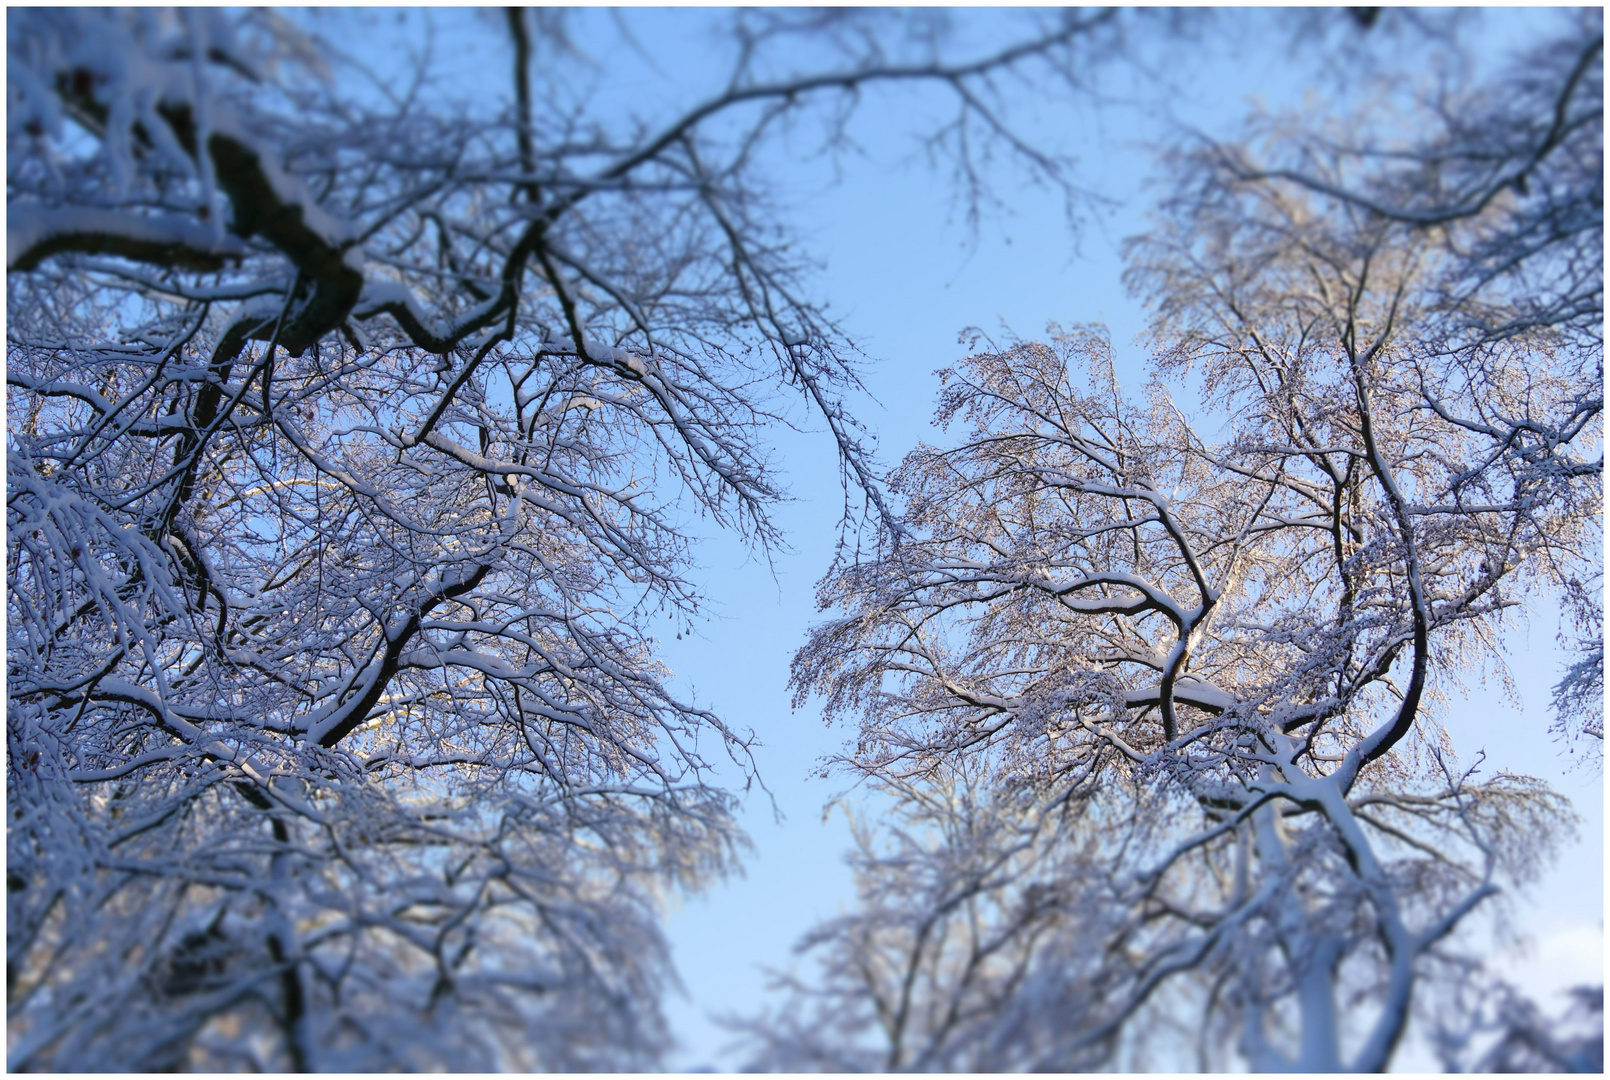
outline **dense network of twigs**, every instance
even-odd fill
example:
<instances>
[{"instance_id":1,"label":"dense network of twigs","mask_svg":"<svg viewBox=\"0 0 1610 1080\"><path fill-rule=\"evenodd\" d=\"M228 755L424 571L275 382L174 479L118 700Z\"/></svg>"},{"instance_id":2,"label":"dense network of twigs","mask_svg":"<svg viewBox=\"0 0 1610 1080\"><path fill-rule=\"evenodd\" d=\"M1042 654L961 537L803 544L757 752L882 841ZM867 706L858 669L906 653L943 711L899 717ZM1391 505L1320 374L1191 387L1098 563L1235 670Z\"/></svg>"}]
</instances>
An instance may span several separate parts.
<instances>
[{"instance_id":1,"label":"dense network of twigs","mask_svg":"<svg viewBox=\"0 0 1610 1080\"><path fill-rule=\"evenodd\" d=\"M975 154L1011 140L989 80L1010 72L1065 73L1110 15L1033 15L1000 51L954 62L939 18L739 12L728 18L730 78L704 99L609 113L578 94L587 65L551 15L464 16L466 31L503 42L507 68L475 74L478 101L455 99L427 66L370 72L355 57L388 50L385 22L350 13L340 49L279 14L43 9L8 13L7 651L8 1051L12 1069L642 1068L666 1045L658 993L671 976L657 924L658 896L725 871L739 842L729 794L709 781L712 752L750 771L745 737L669 691L649 633L654 619L686 623L701 607L687 572L688 518L701 514L767 544L778 490L763 431L796 393L836 440L850 485L881 511L865 448L840 399L856 383L841 335L804 287L756 164L774 131L825 108L829 142L848 102L881 82L933 86L957 107L936 141L976 183Z\"/></svg>"},{"instance_id":2,"label":"dense network of twigs","mask_svg":"<svg viewBox=\"0 0 1610 1080\"><path fill-rule=\"evenodd\" d=\"M1409 1024L1474 977L1454 932L1505 881L1526 881L1571 816L1563 800L1530 778L1455 766L1437 703L1491 659L1529 605L1573 605L1585 633L1555 702L1568 737L1602 742L1601 560L1603 208L1602 36L1594 13L1525 53L1484 84L1409 101L1401 84L1332 118L1274 116L1239 142L1179 146L1164 164L1173 184L1151 231L1130 245L1130 283L1153 307L1151 379L1140 402L1124 394L1104 331L1081 326L1038 341L978 347L945 376L936 422L964 429L953 445L917 448L893 475L906 540L883 557L829 575L820 600L833 613L795 658L794 687L859 728L838 766L893 802L893 824L855 857L862 906L805 939L820 964L816 979L790 978L779 1010L747 1025L763 1068L1071 1070L1196 1059L1204 1069L1383 1070Z\"/></svg>"}]
</instances>

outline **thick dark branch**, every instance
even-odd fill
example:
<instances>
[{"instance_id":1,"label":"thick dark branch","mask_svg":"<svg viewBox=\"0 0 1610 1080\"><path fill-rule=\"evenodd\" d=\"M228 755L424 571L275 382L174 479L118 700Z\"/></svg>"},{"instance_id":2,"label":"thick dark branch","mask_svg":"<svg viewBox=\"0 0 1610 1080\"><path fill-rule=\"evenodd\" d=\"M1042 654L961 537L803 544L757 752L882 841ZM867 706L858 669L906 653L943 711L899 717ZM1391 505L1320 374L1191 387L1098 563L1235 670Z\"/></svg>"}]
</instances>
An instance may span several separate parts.
<instances>
[{"instance_id":1,"label":"thick dark branch","mask_svg":"<svg viewBox=\"0 0 1610 1080\"><path fill-rule=\"evenodd\" d=\"M225 235L189 217L175 214L143 214L97 207L69 206L49 207L32 200L16 200L7 206L7 272L29 271L54 255L72 253L111 255L139 262L199 271L221 270L228 259L238 259L248 252L236 237Z\"/></svg>"}]
</instances>

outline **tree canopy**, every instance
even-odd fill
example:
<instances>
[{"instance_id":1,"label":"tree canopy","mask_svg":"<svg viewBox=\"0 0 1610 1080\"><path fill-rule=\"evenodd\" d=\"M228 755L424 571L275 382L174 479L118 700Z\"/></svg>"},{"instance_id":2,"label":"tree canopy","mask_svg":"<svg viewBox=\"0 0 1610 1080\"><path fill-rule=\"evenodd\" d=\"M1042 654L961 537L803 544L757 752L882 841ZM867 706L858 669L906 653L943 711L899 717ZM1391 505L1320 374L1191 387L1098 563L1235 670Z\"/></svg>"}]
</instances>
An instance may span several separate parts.
<instances>
[{"instance_id":1,"label":"tree canopy","mask_svg":"<svg viewBox=\"0 0 1610 1080\"><path fill-rule=\"evenodd\" d=\"M357 40L335 43L277 12L24 9L8 12L8 1043L11 1068L641 1068L667 1044L658 998L672 976L658 925L660 897L726 872L740 843L731 793L709 779L714 755L752 777L747 735L668 689L649 626L700 612L687 521L703 516L765 545L778 541L769 510L782 494L764 431L797 401L835 437L852 497L881 498L844 395L857 385L847 342L803 280L761 164L775 132L817 116L827 145L855 97L888 82L931 87L956 105L952 126L933 136L974 184L973 153L1012 143L989 80L1028 69L1054 81L1112 20L1110 14L1032 14L996 52L965 54L940 23L883 14L733 13L715 19L732 57L725 84L683 103L595 101L580 92L589 72L556 13L463 14L463 31L504 43L508 66L466 102L421 60L390 71ZM385 51L385 24L344 15Z\"/></svg>"},{"instance_id":2,"label":"tree canopy","mask_svg":"<svg viewBox=\"0 0 1610 1080\"><path fill-rule=\"evenodd\" d=\"M706 18L720 75L672 100L621 100L606 76L675 42L587 57L562 11L454 13L453 32L496 43L498 71L440 73L426 40L390 37L382 16L341 12L342 41L297 13L62 9L8 11L7 674L8 1067L20 1070L644 1069L671 1043L659 1001L675 979L660 924L665 899L730 873L745 845L717 761L755 781L751 734L674 691L653 634L701 615L696 523L709 522L769 550L783 488L767 430L783 422L824 428L839 456L847 529L867 540L823 581L824 622L795 659L794 688L858 729L840 764L895 808L855 854L863 904L807 939L825 966L749 1027L761 1066L904 1069L1084 1068L1131 1060L1136 1024L1176 1032L1207 1067L1385 1068L1412 1014L1508 1025L1491 1062L1587 1061L1589 1044L1500 993L1461 1005L1459 927L1506 883L1528 878L1572 817L1564 801L1530 778L1455 763L1437 705L1531 602L1564 604L1581 654L1557 687L1557 731L1588 746L1601 740L1602 30L1587 16L1484 81L1399 85L1327 117L1268 117L1232 143L1183 136L1169 147L1158 220L1131 248L1131 284L1154 311L1151 381L1132 397L1100 327L1074 326L1039 341L980 342L947 374L938 418L964 431L953 446L918 448L885 479L855 416L858 354L832 316L779 198L784 147L842 152L857 102L888 87L916 88L937 109L913 131L974 217L1003 167L1079 197L1068 155L1017 123L1020 107L1076 104L1142 28L1162 39L1191 20L1103 10L1008 12L971 38L962 17L930 12L735 10ZM1216 411L1209 427L1187 418L1168 387L1190 383ZM1460 42L1409 18L1456 59Z\"/></svg>"},{"instance_id":3,"label":"tree canopy","mask_svg":"<svg viewBox=\"0 0 1610 1080\"><path fill-rule=\"evenodd\" d=\"M1528 881L1572 816L1563 799L1498 762L1456 765L1446 737L1458 718L1438 705L1498 650L1528 604L1576 604L1582 625L1598 628L1602 454L1602 36L1574 32L1543 42L1487 84L1423 99L1391 128L1366 103L1326 124L1273 117L1236 144L1199 141L1175 149L1155 227L1130 243L1130 285L1151 303L1150 378L1138 400L1125 391L1101 327L1055 328L1046 341L980 342L944 378L935 424L963 430L957 443L916 448L890 478L902 507L901 542L824 580L821 623L794 660L797 703L819 698L857 731L837 765L893 805L883 839L868 831L855 858L861 906L803 939L819 974L785 979L777 1011L747 1024L761 1067L830 1069L1080 1069L1192 1053L1203 1069L1384 1070L1417 1012L1428 1023L1478 967L1455 943L1459 925L1504 884ZM1595 628L1555 693L1566 736L1602 742L1602 643ZM1208 414L1194 421L1175 399L1187 385Z\"/></svg>"}]
</instances>

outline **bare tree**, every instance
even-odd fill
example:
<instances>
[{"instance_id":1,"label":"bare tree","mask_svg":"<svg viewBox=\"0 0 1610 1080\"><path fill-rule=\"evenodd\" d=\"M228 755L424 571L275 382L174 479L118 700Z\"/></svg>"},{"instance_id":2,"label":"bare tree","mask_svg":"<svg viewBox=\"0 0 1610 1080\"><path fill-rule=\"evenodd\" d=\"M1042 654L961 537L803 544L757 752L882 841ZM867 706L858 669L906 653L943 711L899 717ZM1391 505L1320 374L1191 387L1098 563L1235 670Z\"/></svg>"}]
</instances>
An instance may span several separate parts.
<instances>
[{"instance_id":1,"label":"bare tree","mask_svg":"<svg viewBox=\"0 0 1610 1080\"><path fill-rule=\"evenodd\" d=\"M1484 88L1503 123L1456 109L1431 141L1360 149L1332 131L1188 148L1170 162L1176 186L1154 230L1131 247L1132 284L1154 302L1154 374L1140 403L1123 394L1104 332L1087 327L973 353L945 377L937 422L968 425L959 446L915 449L891 481L905 501L903 540L876 559L829 575L820 600L842 614L817 628L795 660L794 687L859 727L839 766L899 800L901 819L934 811L962 769L982 791L914 849L880 862L861 855L863 908L807 940L823 964L821 984L797 982L776 1015L818 1015L884 1039L884 1067L1082 1068L1099 1062L1166 1016L1197 1048L1203 1068L1385 1069L1413 1013L1468 973L1456 944L1458 927L1506 881L1529 878L1571 816L1563 800L1528 778L1455 766L1447 742L1463 677L1492 661L1527 605L1575 595L1598 573L1601 454L1602 138L1596 40L1572 36L1543 47L1512 97ZM1035 872L1010 876L1026 820L1046 888L1069 905L1039 918L1019 899L968 927L944 897L1029 895ZM833 1038L776 1021L757 1024L762 1062L845 1068L870 1059L822 1054ZM1186 383L1213 409L1217 433L1187 419L1169 390ZM1583 713L1594 712L1587 676L1561 684ZM907 981L858 966L893 953ZM1292 156L1302 168L1258 166L1258 153ZM970 823L982 805L1004 816L981 831ZM991 836L979 853L952 838ZM1517 109L1546 103L1541 124Z\"/></svg>"},{"instance_id":2,"label":"bare tree","mask_svg":"<svg viewBox=\"0 0 1610 1080\"><path fill-rule=\"evenodd\" d=\"M1381 107L1365 119L1354 116L1330 127L1311 123L1294 131L1288 118L1275 122L1245 145L1213 145L1205 156L1218 158L1200 172L1206 184L1261 180L1318 194L1340 206L1415 230L1442 249L1436 290L1445 314L1440 330L1450 348L1546 328L1585 358L1602 357L1603 281L1603 26L1597 12L1555 13L1565 29L1519 51L1493 79L1459 93L1443 89L1396 111ZM1602 574L1591 565L1564 587L1561 643L1576 654L1555 691L1556 730L1571 743L1583 737L1595 760L1602 754L1603 641ZM1379 101L1397 103L1400 96L1383 93Z\"/></svg>"},{"instance_id":3,"label":"bare tree","mask_svg":"<svg viewBox=\"0 0 1610 1080\"><path fill-rule=\"evenodd\" d=\"M708 780L712 750L751 774L746 737L669 691L650 636L656 618L686 624L701 608L687 571L688 517L701 514L769 545L778 487L762 433L795 393L836 440L850 484L882 510L858 430L841 401L856 384L846 341L807 290L757 165L772 134L814 115L829 146L856 95L888 83L934 86L955 103L954 123L933 135L969 185L982 183L978 155L1002 145L1053 181L1059 166L1005 126L993 79L1069 77L1114 24L1110 14L1031 15L996 52L957 60L937 18L735 14L731 79L713 95L652 121L594 113L574 88L585 62L550 16L498 15L514 63L491 99L455 104L421 66L410 82L375 75L278 14L45 9L8 12L8 1049L11 1068L639 1068L666 1043L657 995L671 974L656 923L659 896L724 872L739 842L730 795Z\"/></svg>"}]
</instances>

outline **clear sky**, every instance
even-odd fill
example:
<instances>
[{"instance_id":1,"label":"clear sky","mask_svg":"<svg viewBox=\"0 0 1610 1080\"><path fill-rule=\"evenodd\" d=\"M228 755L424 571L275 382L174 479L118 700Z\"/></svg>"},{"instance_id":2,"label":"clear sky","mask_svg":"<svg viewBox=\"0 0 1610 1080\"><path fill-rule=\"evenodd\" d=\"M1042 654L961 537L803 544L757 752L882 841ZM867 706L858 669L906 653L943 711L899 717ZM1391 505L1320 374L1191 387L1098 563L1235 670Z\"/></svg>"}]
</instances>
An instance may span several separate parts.
<instances>
[{"instance_id":1,"label":"clear sky","mask_svg":"<svg viewBox=\"0 0 1610 1080\"><path fill-rule=\"evenodd\" d=\"M1117 105L1075 115L1044 110L1035 120L1040 134L1078 146L1081 182L1113 201L1108 211L1086 217L1075 237L1054 197L1007 182L999 189L1006 206L969 234L944 179L926 167L911 137L911 99L868 94L851 132L867 153L840 161L840 175L824 160L776 161L790 224L822 268L813 282L869 357L866 379L872 400L857 401L858 415L878 434L883 464L892 466L917 440L942 438L929 425L939 369L962 355L957 332L969 326L1034 336L1050 322L1106 322L1132 387L1141 382L1145 357L1136 341L1145 314L1121 287L1118 242L1144 226L1151 143L1164 137L1176 120L1228 135L1257 99L1276 104L1325 87L1313 52L1292 54L1288 29L1246 34L1244 26L1213 49L1186 48L1152 57L1174 85L1156 79L1106 87L1114 98L1144 97L1154 106ZM729 536L712 533L699 547L697 572L716 616L682 640L668 625L661 644L680 690L760 738L756 761L776 804L758 789L747 796L742 820L755 845L744 875L673 907L667 928L687 994L666 1003L682 1049L672 1067L735 1066L722 1047L732 1039L711 1017L757 1011L766 985L762 967L787 968L793 944L813 925L854 899L843 857L852 845L842 814L822 815L843 780L813 778L814 764L848 738L808 706L793 712L785 688L789 659L815 618L814 586L833 558L842 498L833 446L824 435L779 430L774 443L795 497L777 516L793 547L764 559ZM1505 961L1524 987L1537 992L1602 977L1603 789L1598 771L1578 769L1546 734L1548 688L1559 677L1552 618L1543 614L1508 643L1520 706L1482 689L1448 710L1456 748L1466 762L1484 748L1491 764L1541 777L1571 797L1583 819L1581 834L1544 881L1517 900L1515 927L1537 939L1530 953L1511 948ZM623 46L617 23L592 11L575 28L578 46L598 59L596 82L575 92L665 115L712 90L725 75L696 29L709 15L695 10L635 10L623 16L655 63ZM436 17L435 62L468 97L490 78L502 94L508 60L495 23L457 11ZM1536 10L1487 15L1486 41L1503 41L1550 15ZM1406 1052L1398 1067L1432 1065ZM329 29L340 16L327 12L312 21Z\"/></svg>"}]
</instances>

